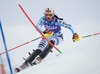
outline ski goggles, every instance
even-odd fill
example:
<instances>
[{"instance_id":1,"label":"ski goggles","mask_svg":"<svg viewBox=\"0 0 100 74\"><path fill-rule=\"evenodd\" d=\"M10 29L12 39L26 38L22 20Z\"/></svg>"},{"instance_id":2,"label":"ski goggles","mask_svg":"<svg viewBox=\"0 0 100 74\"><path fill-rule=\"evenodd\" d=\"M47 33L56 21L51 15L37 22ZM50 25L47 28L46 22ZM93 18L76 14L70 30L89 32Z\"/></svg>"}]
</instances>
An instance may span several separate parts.
<instances>
[{"instance_id":1,"label":"ski goggles","mask_svg":"<svg viewBox=\"0 0 100 74\"><path fill-rule=\"evenodd\" d=\"M51 14L45 14L46 17L53 17L53 15Z\"/></svg>"}]
</instances>

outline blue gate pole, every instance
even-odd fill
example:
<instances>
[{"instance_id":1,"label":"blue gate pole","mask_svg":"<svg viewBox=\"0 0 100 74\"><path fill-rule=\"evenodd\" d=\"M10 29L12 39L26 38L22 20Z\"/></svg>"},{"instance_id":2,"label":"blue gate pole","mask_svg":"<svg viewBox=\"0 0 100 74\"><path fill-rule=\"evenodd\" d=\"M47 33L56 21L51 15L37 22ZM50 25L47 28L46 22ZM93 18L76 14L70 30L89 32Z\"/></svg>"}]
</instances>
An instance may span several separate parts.
<instances>
[{"instance_id":1,"label":"blue gate pole","mask_svg":"<svg viewBox=\"0 0 100 74\"><path fill-rule=\"evenodd\" d=\"M12 65L11 67L10 57L9 56L7 47L5 38L2 26L1 21L0 19L0 28L2 36L2 39L4 44L6 55L9 67L10 71L11 74L13 74Z\"/></svg>"}]
</instances>

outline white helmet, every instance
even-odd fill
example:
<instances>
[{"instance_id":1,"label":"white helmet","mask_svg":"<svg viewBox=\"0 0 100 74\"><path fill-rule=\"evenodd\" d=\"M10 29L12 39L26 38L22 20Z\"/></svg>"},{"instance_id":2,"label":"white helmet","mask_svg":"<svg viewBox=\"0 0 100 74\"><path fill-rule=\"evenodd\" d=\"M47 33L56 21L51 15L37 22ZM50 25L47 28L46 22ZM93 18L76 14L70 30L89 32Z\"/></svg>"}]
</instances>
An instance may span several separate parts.
<instances>
[{"instance_id":1,"label":"white helmet","mask_svg":"<svg viewBox=\"0 0 100 74\"><path fill-rule=\"evenodd\" d=\"M44 15L48 14L52 14L52 18L55 14L55 11L54 10L50 8L46 8L44 14Z\"/></svg>"}]
</instances>

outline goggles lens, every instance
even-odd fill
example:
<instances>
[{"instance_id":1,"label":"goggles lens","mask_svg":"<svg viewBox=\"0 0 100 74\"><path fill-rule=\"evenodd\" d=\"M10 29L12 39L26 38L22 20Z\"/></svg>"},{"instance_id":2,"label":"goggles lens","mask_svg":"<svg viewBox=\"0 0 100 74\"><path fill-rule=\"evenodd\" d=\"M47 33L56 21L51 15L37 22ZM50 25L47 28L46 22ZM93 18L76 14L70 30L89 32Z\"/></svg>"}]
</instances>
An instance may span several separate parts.
<instances>
[{"instance_id":1,"label":"goggles lens","mask_svg":"<svg viewBox=\"0 0 100 74\"><path fill-rule=\"evenodd\" d=\"M52 17L52 14L45 14L46 17L49 17L47 16Z\"/></svg>"}]
</instances>

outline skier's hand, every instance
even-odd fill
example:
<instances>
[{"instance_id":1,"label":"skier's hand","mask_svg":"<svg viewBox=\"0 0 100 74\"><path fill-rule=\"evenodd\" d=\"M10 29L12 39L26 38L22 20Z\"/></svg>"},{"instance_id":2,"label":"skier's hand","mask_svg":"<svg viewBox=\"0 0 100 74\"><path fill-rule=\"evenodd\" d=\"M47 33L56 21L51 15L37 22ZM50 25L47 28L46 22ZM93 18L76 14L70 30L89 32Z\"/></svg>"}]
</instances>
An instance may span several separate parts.
<instances>
[{"instance_id":1,"label":"skier's hand","mask_svg":"<svg viewBox=\"0 0 100 74\"><path fill-rule=\"evenodd\" d=\"M45 30L43 33L46 38L47 38L51 37L54 33L55 32Z\"/></svg>"},{"instance_id":2,"label":"skier's hand","mask_svg":"<svg viewBox=\"0 0 100 74\"><path fill-rule=\"evenodd\" d=\"M72 40L73 38L73 42L79 41L80 39L78 34L76 33L74 33L73 36Z\"/></svg>"}]
</instances>

